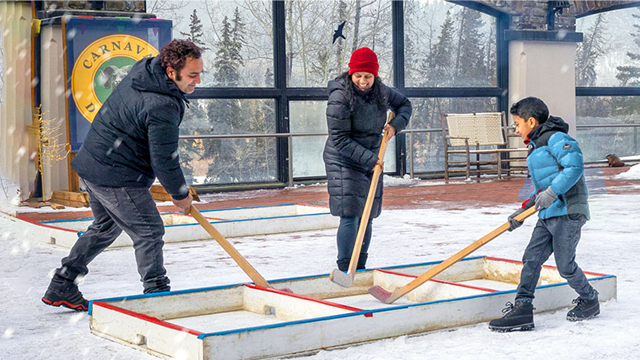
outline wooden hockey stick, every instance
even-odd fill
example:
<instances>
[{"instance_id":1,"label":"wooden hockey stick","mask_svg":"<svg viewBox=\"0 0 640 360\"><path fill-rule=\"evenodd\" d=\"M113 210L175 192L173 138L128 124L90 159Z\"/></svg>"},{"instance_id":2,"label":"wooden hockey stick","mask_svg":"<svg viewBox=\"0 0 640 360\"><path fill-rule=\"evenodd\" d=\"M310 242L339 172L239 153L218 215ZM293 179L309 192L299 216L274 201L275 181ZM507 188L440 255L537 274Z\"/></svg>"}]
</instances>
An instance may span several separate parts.
<instances>
[{"instance_id":1,"label":"wooden hockey stick","mask_svg":"<svg viewBox=\"0 0 640 360\"><path fill-rule=\"evenodd\" d=\"M463 258L503 233L508 230L510 224L507 222L502 225L449 258L430 269L406 285L391 292L387 291L378 285L369 288L369 293L377 299L387 304L390 304L426 282ZM522 221L537 211L534 205L522 213L515 217L515 220Z\"/></svg>"},{"instance_id":2,"label":"wooden hockey stick","mask_svg":"<svg viewBox=\"0 0 640 360\"><path fill-rule=\"evenodd\" d=\"M258 272L234 247L231 243L211 225L194 206L191 206L190 213L198 222L222 247L252 280L257 286L274 289ZM276 289L278 290L293 293L290 289L286 288L284 289Z\"/></svg>"},{"instance_id":3,"label":"wooden hockey stick","mask_svg":"<svg viewBox=\"0 0 640 360\"><path fill-rule=\"evenodd\" d=\"M363 211L352 255L347 274L335 268L330 275L330 280L335 283L343 287L350 287L353 283L363 241L375 196L379 178L383 170L381 166L375 165L372 180ZM384 159L384 156L388 141L385 140L389 131L385 129L378 155L378 159ZM387 121L387 125L395 115L390 111Z\"/></svg>"}]
</instances>

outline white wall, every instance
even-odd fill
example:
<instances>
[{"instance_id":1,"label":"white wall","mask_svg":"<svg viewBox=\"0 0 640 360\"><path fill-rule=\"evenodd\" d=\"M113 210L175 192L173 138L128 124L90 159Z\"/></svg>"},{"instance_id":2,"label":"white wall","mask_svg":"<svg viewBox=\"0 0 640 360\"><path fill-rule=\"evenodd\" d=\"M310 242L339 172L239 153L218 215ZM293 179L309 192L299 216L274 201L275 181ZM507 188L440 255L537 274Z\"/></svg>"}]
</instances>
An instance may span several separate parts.
<instances>
[{"instance_id":1,"label":"white wall","mask_svg":"<svg viewBox=\"0 0 640 360\"><path fill-rule=\"evenodd\" d=\"M2 89L2 105L0 105L0 172L19 187L22 193L21 198L26 199L29 195L36 173L36 164L30 157L37 147L34 137L29 135L28 126L32 126L31 83L31 37L32 15L30 4L25 2L0 2L0 33L2 37L2 41L4 60L4 85Z\"/></svg>"},{"instance_id":2,"label":"white wall","mask_svg":"<svg viewBox=\"0 0 640 360\"><path fill-rule=\"evenodd\" d=\"M540 98L548 105L551 115L562 117L570 125L569 134L575 138L576 134L575 68L576 43L570 42L522 41L518 40L509 42L509 106L523 98L531 96ZM513 123L511 116L509 122Z\"/></svg>"}]
</instances>

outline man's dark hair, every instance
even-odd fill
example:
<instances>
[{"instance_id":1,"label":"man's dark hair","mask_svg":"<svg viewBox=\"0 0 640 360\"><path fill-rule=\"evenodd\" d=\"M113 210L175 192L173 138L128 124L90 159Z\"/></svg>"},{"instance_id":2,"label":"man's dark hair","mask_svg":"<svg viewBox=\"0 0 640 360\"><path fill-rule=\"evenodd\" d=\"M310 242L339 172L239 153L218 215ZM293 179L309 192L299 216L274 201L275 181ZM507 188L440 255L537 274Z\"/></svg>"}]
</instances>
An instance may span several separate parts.
<instances>
[{"instance_id":1,"label":"man's dark hair","mask_svg":"<svg viewBox=\"0 0 640 360\"><path fill-rule=\"evenodd\" d=\"M202 50L191 41L175 39L170 42L161 48L160 57L161 64L165 70L166 68L171 67L177 72L178 80L180 80L179 77L180 71L184 68L187 58L190 57L194 59L200 59Z\"/></svg>"},{"instance_id":2,"label":"man's dark hair","mask_svg":"<svg viewBox=\"0 0 640 360\"><path fill-rule=\"evenodd\" d=\"M539 124L545 123L549 116L549 111L547 106L541 99L534 97L528 97L519 101L512 105L510 109L510 113L518 116L526 121L531 117L535 118Z\"/></svg>"}]
</instances>

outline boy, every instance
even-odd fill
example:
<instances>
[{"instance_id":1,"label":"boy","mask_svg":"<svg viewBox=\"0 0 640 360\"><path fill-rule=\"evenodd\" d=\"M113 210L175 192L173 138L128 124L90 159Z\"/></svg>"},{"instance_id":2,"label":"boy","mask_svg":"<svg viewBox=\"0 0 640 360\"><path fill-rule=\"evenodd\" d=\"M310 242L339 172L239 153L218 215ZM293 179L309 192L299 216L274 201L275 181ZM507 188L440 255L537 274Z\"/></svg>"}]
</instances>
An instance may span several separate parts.
<instances>
[{"instance_id":1,"label":"boy","mask_svg":"<svg viewBox=\"0 0 640 360\"><path fill-rule=\"evenodd\" d=\"M599 314L598 292L590 285L582 271L575 261L576 248L579 241L582 227L589 218L586 183L584 176L583 156L576 140L567 135L569 126L559 117L549 116L549 109L541 99L528 97L514 104L510 109L516 128L516 133L520 134L528 148L527 163L530 175L535 188L534 193L523 203L522 207L508 217L511 231L522 225L515 217L534 205L539 211L539 218L523 256L523 268L515 299L515 306L508 301L505 315L501 318L492 320L489 324L490 329L496 331L527 330L534 328L532 301L543 263L554 253L556 265L560 274L580 296L572 302L578 305L567 313L567 320L574 321L590 319Z\"/></svg>"}]
</instances>

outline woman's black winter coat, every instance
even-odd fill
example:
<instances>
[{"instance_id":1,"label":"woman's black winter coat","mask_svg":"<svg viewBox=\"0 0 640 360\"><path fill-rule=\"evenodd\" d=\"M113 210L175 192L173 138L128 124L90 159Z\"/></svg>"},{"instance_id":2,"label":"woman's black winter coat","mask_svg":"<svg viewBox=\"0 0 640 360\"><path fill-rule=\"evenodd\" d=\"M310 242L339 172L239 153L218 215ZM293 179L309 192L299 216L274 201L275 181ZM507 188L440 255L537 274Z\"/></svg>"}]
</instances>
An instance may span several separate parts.
<instances>
[{"instance_id":1,"label":"woman's black winter coat","mask_svg":"<svg viewBox=\"0 0 640 360\"><path fill-rule=\"evenodd\" d=\"M346 94L346 86L355 86L347 76L328 82L329 95L326 113L329 133L323 155L328 181L328 190L330 197L330 209L333 216L361 217L373 175L373 170L378 158L378 153L382 138L383 129L387 119L386 111L379 108L377 104L368 98L372 89L362 91L355 87L356 101L353 114L350 110L350 104ZM412 112L411 104L407 97L386 85L381 86L385 86L386 102L395 115L390 123L398 133L407 126ZM380 176L370 217L374 218L380 216L383 190L383 177Z\"/></svg>"}]
</instances>

